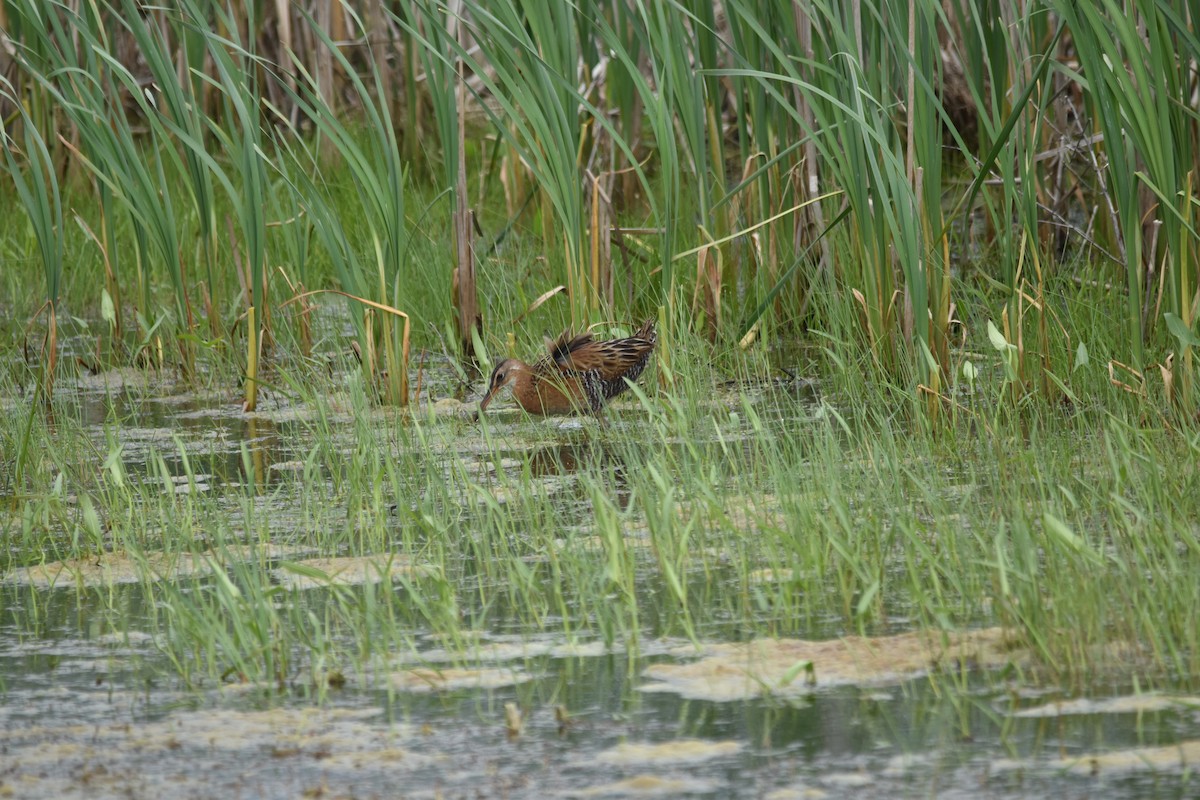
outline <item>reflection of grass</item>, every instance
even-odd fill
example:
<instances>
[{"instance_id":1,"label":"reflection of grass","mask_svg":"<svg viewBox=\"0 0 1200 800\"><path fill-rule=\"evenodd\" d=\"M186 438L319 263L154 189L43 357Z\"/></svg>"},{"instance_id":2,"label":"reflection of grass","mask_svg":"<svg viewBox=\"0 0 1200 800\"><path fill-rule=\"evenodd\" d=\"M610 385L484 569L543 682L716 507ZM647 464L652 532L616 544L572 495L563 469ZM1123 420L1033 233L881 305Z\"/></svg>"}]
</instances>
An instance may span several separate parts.
<instances>
[{"instance_id":1,"label":"reflection of grass","mask_svg":"<svg viewBox=\"0 0 1200 800\"><path fill-rule=\"evenodd\" d=\"M942 632L997 626L1005 632L996 650L1014 655L1016 674L1081 680L1101 669L1136 669L1145 676L1196 671L1199 603L1193 578L1200 566L1196 508L1195 441L1123 422L1120 394L1098 374L1092 395L1111 410L1033 411L1024 418L994 408L1005 388L998 369L980 369L973 412L931 434L906 419L879 414L888 388L868 385L845 370L829 369L820 401L793 395L786 384L714 391L708 367L676 359L674 394L656 392L653 378L614 410L609 428L515 417L473 423L462 417L376 411L357 379L282 376L292 391L288 435L248 426L234 478L223 484L207 459L216 447L202 425L125 450L120 426L103 431L62 407L53 424L21 413L0 415L0 441L31 454L0 522L6 583L73 561L58 591L96 591L87 576L124 556L170 661L185 678L287 681L303 671L367 675L436 633L441 650L471 665L477 632L556 633L572 641L614 643L635 652L646 637L672 634L703 640L776 636L811 639L917 630L936 644ZM2 590L34 599L15 614L18 625L34 629L35 590L11 585ZM124 425L139 425L137 387L126 387ZM174 564L207 564L163 582L165 559ZM812 659L818 682L827 675L820 661L804 654L781 667ZM989 667L994 661L966 658L965 665ZM209 491L185 491L203 479ZM218 448L228 460L227 431Z\"/></svg>"}]
</instances>

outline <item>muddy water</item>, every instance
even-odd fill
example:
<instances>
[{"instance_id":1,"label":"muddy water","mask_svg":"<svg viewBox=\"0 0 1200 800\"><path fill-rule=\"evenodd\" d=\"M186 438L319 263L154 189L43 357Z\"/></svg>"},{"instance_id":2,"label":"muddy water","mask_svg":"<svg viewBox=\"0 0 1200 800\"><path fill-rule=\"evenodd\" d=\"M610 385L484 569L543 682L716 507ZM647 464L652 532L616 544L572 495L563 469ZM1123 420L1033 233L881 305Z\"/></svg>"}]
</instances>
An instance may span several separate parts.
<instances>
[{"instance_id":1,"label":"muddy water","mask_svg":"<svg viewBox=\"0 0 1200 800\"><path fill-rule=\"evenodd\" d=\"M815 630L812 641L643 640L637 652L530 631L491 631L464 652L449 652L433 637L414 630L415 652L395 659L385 671L343 676L296 674L283 685L248 685L237 680L184 687L166 657L142 586L117 580L118 562L78 565L68 581L14 570L0 587L0 797L279 797L739 797L783 800L830 797L1194 797L1200 794L1200 698L1164 691L1146 695L1124 685L1102 687L1086 698L1010 686L989 671L1017 657L1001 631L980 629L947 644L905 634L876 639L840 638ZM257 456L264 485L306 451L296 410L280 403L251 418L231 412L229 397L113 401L110 389L87 394L80 415L101 440L115 424L131 470L152 450L170 454L174 436L208 443L199 491L219 492L241 479L246 449ZM342 592L407 574L417 565L316 559L292 551L260 554L271 561L285 557L337 580ZM579 453L568 430L539 451L532 472L552 478L570 470ZM301 570L272 573L317 609L333 591ZM926 673L965 662L977 668L960 691L935 690ZM217 562L203 561L186 573L202 587Z\"/></svg>"}]
</instances>

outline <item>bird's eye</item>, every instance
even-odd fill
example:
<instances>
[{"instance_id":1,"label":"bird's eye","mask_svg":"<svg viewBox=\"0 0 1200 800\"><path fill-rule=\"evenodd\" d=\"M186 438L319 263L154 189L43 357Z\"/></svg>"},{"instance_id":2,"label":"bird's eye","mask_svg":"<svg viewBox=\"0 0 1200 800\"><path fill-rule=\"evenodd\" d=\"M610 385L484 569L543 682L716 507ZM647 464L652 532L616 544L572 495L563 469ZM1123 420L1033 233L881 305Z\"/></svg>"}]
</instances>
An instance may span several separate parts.
<instances>
[{"instance_id":1,"label":"bird's eye","mask_svg":"<svg viewBox=\"0 0 1200 800\"><path fill-rule=\"evenodd\" d=\"M493 382L497 384L502 383L505 378L505 372L497 372L495 379Z\"/></svg>"}]
</instances>

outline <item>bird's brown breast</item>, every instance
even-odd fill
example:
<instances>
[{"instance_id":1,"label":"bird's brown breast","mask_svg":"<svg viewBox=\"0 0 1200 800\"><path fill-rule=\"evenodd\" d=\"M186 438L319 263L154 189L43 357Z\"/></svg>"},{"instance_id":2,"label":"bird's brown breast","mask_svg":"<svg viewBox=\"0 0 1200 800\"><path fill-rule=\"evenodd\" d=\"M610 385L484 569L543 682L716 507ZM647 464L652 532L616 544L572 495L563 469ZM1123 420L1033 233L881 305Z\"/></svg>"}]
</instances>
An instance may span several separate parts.
<instances>
[{"instance_id":1,"label":"bird's brown breast","mask_svg":"<svg viewBox=\"0 0 1200 800\"><path fill-rule=\"evenodd\" d=\"M583 407L581 403L582 392L578 380L565 376L534 376L531 380L514 389L514 397L519 405L527 412L533 414L548 415L569 414Z\"/></svg>"}]
</instances>

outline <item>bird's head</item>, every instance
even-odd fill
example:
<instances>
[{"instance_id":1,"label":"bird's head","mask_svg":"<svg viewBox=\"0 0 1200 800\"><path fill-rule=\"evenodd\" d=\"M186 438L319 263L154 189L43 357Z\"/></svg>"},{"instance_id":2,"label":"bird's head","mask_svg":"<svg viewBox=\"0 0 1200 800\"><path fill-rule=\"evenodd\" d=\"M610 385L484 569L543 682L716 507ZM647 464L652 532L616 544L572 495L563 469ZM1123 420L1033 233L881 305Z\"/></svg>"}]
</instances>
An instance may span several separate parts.
<instances>
[{"instance_id":1,"label":"bird's head","mask_svg":"<svg viewBox=\"0 0 1200 800\"><path fill-rule=\"evenodd\" d=\"M498 364L493 370L489 379L487 391L479 406L480 412L484 411L488 405L499 391L516 380L524 365L513 359L506 359Z\"/></svg>"}]
</instances>

